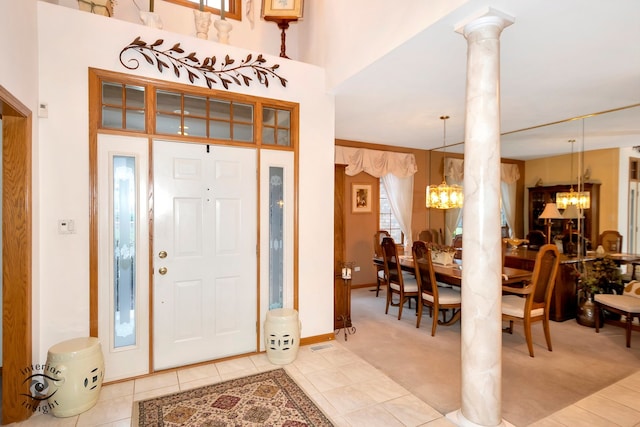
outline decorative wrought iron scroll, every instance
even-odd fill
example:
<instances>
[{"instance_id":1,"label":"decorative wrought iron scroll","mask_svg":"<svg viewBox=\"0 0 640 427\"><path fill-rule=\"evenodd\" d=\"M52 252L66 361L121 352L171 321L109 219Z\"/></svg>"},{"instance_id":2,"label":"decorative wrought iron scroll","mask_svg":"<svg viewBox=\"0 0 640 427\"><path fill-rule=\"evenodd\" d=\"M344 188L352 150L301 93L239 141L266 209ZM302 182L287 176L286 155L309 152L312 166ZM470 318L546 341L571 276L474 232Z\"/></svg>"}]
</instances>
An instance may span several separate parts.
<instances>
[{"instance_id":1,"label":"decorative wrought iron scroll","mask_svg":"<svg viewBox=\"0 0 640 427\"><path fill-rule=\"evenodd\" d=\"M275 73L280 64L275 64L270 66L266 65L267 60L260 54L256 56L250 54L238 64L227 53L216 69L217 60L216 56L206 57L201 61L193 51L187 55L178 42L168 50L159 50L160 46L165 42L161 38L151 44L147 44L139 36L120 52L120 62L126 68L132 70L139 68L140 62L137 58L124 59L125 53L131 51L141 55L150 65L155 65L160 73L173 69L175 76L180 78L183 70L187 73L189 81L193 83L202 77L210 89L217 84L221 84L227 90L230 84L244 85L249 86L253 79L247 71L251 71L259 83L268 87L270 78L278 79L284 88L288 80Z\"/></svg>"}]
</instances>

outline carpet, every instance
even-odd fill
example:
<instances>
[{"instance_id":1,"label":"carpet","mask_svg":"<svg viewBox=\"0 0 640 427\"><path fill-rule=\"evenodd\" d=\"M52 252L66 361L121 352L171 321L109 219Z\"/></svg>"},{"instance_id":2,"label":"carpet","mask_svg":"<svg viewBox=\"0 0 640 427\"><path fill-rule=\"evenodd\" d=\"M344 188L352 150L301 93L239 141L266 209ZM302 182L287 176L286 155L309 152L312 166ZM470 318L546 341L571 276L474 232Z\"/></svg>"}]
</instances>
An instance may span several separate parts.
<instances>
[{"instance_id":1,"label":"carpet","mask_svg":"<svg viewBox=\"0 0 640 427\"><path fill-rule=\"evenodd\" d=\"M132 425L141 427L172 426L191 426L212 427L235 426L276 426L289 427L334 426L331 422L286 372L281 368L278 369L203 387L140 401L134 403Z\"/></svg>"}]
</instances>

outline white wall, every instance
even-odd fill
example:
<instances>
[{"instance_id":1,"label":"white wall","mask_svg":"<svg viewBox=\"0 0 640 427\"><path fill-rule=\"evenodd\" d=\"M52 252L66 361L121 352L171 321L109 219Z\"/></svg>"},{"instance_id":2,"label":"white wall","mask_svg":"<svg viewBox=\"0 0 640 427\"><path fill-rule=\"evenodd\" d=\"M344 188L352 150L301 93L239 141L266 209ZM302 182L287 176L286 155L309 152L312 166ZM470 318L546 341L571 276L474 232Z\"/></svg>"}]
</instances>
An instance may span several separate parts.
<instances>
[{"instance_id":1,"label":"white wall","mask_svg":"<svg viewBox=\"0 0 640 427\"><path fill-rule=\"evenodd\" d=\"M33 327L40 330L39 348L41 361L50 346L65 339L89 333L89 280L88 92L88 68L93 67L188 84L188 80L175 77L172 73L160 74L155 67L143 63L139 69L130 72L118 61L121 50L137 36L148 42L163 38L167 47L179 42L187 52L197 52L200 56L227 55L239 59L252 52L233 47L83 12L39 1L38 12L40 19L38 39L40 66L40 101L49 103L49 118L39 120L41 168L40 190L41 261L38 267L43 272L40 287L42 300L41 321ZM267 57L268 63L280 63L279 74L288 79L287 88L272 80L268 88L257 84L249 88L237 86L230 88L234 92L300 103L299 213L300 221L299 258L299 306L303 337L331 333L333 329L333 155L334 116L333 98L325 92L325 74L320 68L276 57ZM57 219L75 219L77 234L60 235L57 231Z\"/></svg>"},{"instance_id":2,"label":"white wall","mask_svg":"<svg viewBox=\"0 0 640 427\"><path fill-rule=\"evenodd\" d=\"M39 162L37 121L38 87L37 27L37 0L23 0L19 1L0 1L0 30L3 34L0 38L0 50L4 58L0 62L0 84L10 93L31 110L34 116L32 123L32 183L32 243L33 247L32 262L32 289L33 337L34 344L33 351L34 362L39 361L39 354L37 344L39 340L40 305L39 262L39 229L38 225L39 207L38 199L39 195L39 172L38 168Z\"/></svg>"}]
</instances>

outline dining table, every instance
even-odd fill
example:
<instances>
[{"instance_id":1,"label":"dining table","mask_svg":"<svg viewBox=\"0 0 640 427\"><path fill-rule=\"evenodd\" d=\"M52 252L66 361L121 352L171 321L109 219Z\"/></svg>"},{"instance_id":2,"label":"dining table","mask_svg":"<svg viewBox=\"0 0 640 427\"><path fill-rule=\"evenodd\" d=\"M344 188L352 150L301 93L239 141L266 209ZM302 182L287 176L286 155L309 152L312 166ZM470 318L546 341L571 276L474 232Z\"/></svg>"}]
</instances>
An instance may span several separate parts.
<instances>
[{"instance_id":1,"label":"dining table","mask_svg":"<svg viewBox=\"0 0 640 427\"><path fill-rule=\"evenodd\" d=\"M455 286L462 286L462 261L455 258L452 264L445 265L433 263L433 268L437 281ZM503 266L502 284L517 284L531 279L533 271ZM415 272L414 262L412 256L403 256L399 256L401 269L411 273ZM373 257L373 263L378 266L383 266L383 257Z\"/></svg>"}]
</instances>

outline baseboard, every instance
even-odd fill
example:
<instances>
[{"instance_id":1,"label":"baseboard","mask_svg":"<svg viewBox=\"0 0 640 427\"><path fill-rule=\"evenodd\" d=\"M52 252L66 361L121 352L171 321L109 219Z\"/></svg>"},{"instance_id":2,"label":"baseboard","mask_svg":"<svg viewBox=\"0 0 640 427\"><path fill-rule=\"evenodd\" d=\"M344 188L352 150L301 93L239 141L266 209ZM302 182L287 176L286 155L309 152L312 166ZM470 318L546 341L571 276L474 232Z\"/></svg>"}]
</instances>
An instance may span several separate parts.
<instances>
[{"instance_id":1,"label":"baseboard","mask_svg":"<svg viewBox=\"0 0 640 427\"><path fill-rule=\"evenodd\" d=\"M326 334L308 337L302 338L300 340L300 344L303 345L307 345L314 344L322 342L330 341L331 340L335 340L335 334L333 333L328 333L330 334Z\"/></svg>"},{"instance_id":2,"label":"baseboard","mask_svg":"<svg viewBox=\"0 0 640 427\"><path fill-rule=\"evenodd\" d=\"M352 283L351 288L354 289L367 288L371 287L375 288L377 286L376 283L372 283L370 284L361 284L353 285Z\"/></svg>"}]
</instances>

